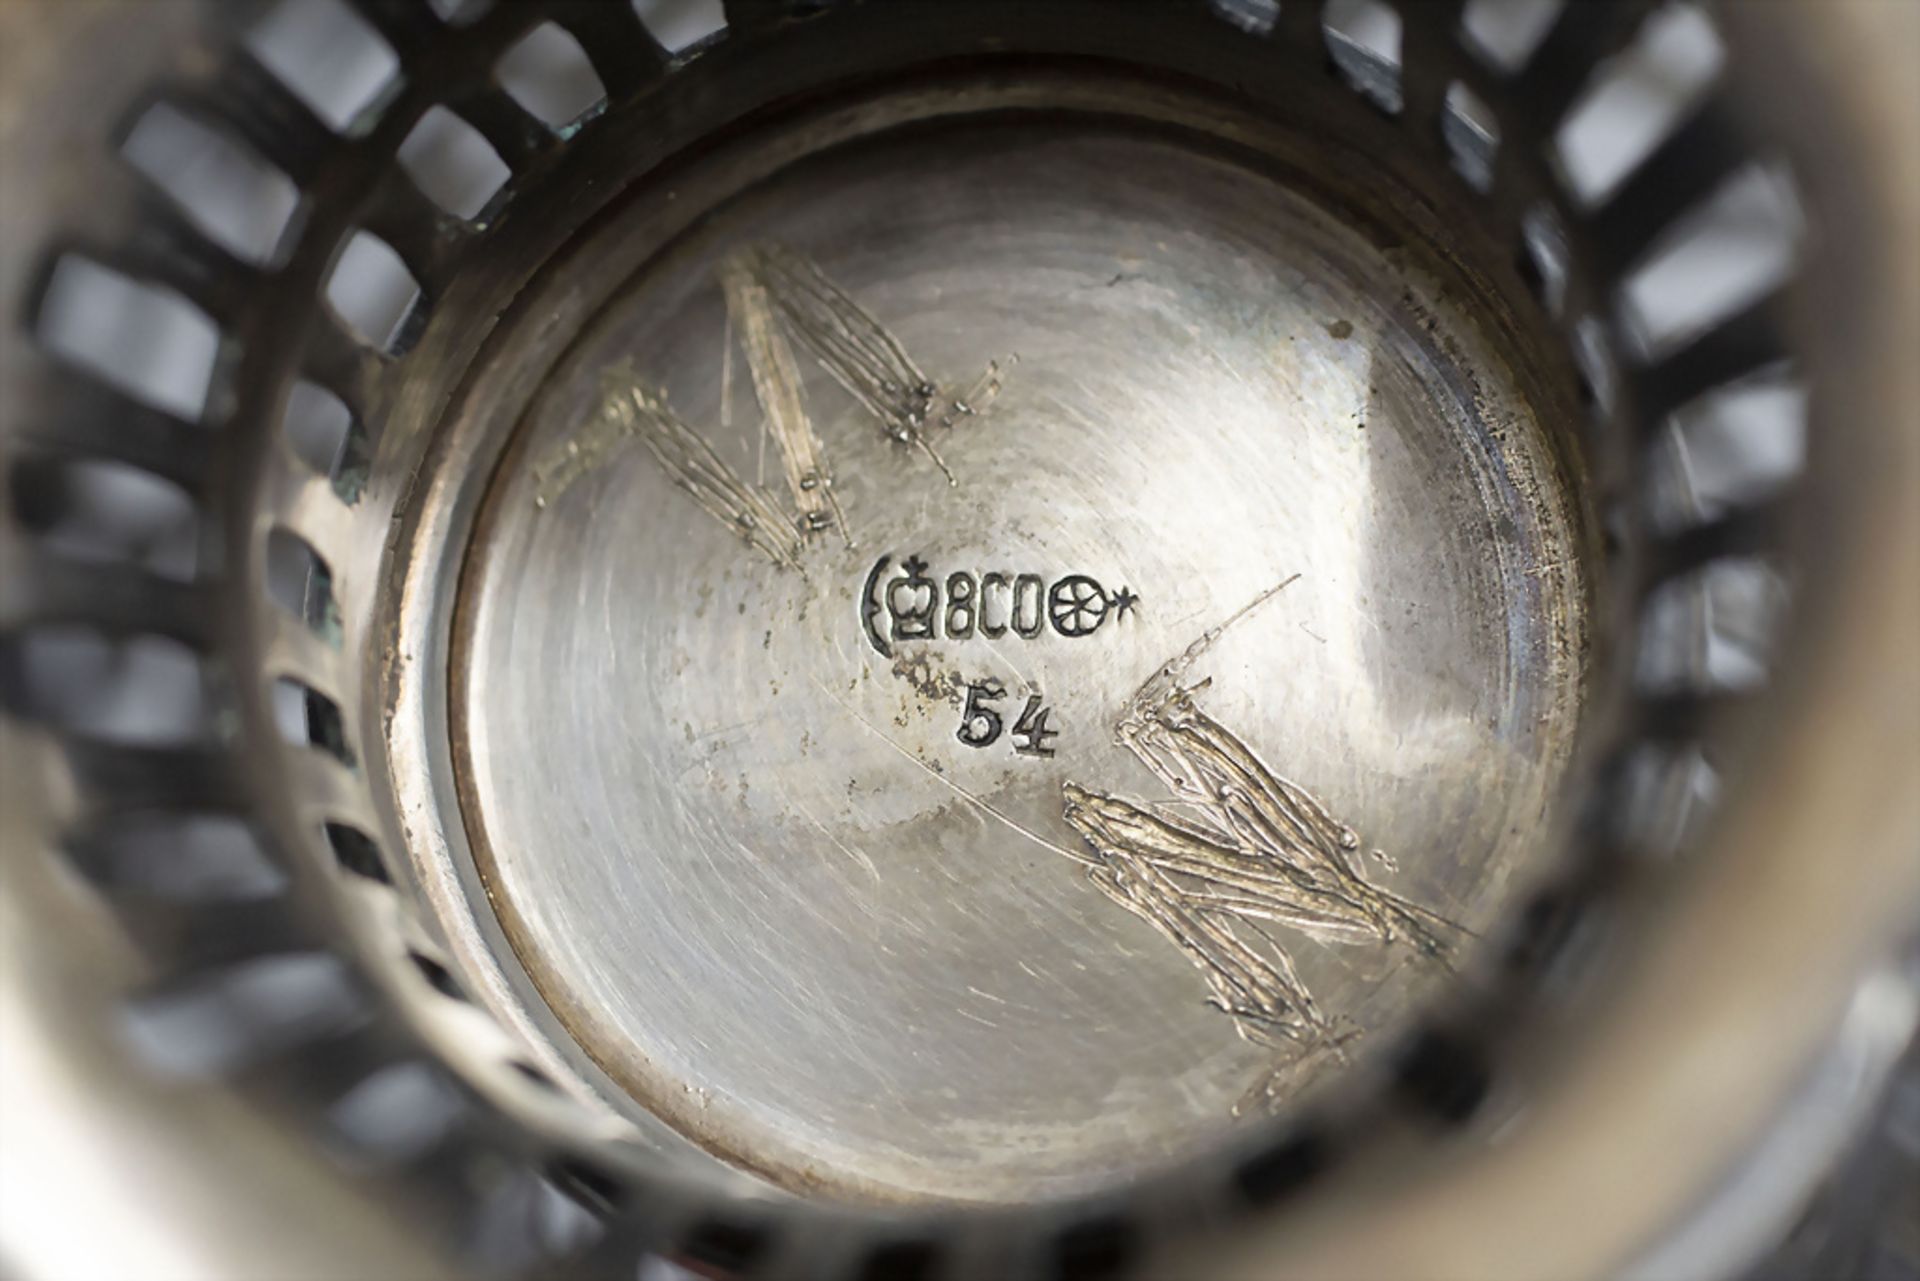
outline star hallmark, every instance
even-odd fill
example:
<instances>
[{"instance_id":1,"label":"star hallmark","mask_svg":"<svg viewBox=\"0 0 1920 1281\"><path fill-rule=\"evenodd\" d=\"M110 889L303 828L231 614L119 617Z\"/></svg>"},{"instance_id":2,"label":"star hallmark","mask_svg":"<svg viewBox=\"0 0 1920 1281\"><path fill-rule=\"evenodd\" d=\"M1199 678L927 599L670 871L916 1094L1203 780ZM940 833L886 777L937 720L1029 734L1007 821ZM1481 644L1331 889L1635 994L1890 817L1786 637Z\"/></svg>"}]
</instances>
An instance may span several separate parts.
<instances>
[{"instance_id":1,"label":"star hallmark","mask_svg":"<svg viewBox=\"0 0 1920 1281\"><path fill-rule=\"evenodd\" d=\"M1115 610L1116 621L1125 618L1136 606L1140 598L1128 588L1123 586L1113 594L1112 599Z\"/></svg>"}]
</instances>

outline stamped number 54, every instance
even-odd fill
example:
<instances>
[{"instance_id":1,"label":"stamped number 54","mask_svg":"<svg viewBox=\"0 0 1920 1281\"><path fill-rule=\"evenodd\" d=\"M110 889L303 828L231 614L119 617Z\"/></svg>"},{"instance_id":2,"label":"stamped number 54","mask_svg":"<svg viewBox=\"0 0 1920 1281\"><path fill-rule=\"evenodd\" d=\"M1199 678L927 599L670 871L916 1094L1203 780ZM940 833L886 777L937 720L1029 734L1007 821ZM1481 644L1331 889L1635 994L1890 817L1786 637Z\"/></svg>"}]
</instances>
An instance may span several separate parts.
<instances>
[{"instance_id":1,"label":"stamped number 54","mask_svg":"<svg viewBox=\"0 0 1920 1281\"><path fill-rule=\"evenodd\" d=\"M1004 686L996 680L989 679L970 683L956 738L970 747L985 748L997 741L1005 729L1004 717L993 705L1007 696ZM1047 741L1057 737L1057 731L1048 727L1049 708L1044 706L1042 693L1031 693L1010 731L1015 751L1020 754L1047 757L1055 755Z\"/></svg>"}]
</instances>

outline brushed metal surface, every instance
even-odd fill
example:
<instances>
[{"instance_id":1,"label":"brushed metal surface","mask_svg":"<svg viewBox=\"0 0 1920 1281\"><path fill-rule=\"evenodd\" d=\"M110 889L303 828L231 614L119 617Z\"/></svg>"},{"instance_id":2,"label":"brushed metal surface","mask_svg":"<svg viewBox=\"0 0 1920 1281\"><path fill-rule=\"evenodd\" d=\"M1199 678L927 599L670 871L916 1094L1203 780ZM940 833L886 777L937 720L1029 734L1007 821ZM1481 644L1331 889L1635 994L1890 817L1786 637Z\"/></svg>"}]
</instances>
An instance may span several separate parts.
<instances>
[{"instance_id":1,"label":"brushed metal surface","mask_svg":"<svg viewBox=\"0 0 1920 1281\"><path fill-rule=\"evenodd\" d=\"M1458 925L1463 958L1538 848L1577 712L1582 585L1540 436L1497 355L1421 265L1233 160L1085 123L1056 129L991 125L870 142L797 165L711 216L624 287L546 384L496 480L462 599L454 696L469 831L486 891L528 976L583 1052L643 1110L776 1181L843 1196L1009 1202L1068 1195L1203 1149L1245 1116L1284 1104L1385 1038L1457 964L1371 941L1334 942L1279 925L1246 939L1289 962L1338 1035L1265 1044L1239 1036L1192 957L1088 882L1089 849L1062 816L1067 783L1156 804L1175 800L1115 736L1130 697L1160 667L1271 588L1289 584L1219 636L1190 672L1205 711L1353 831L1370 881ZM720 284L723 261L757 245L797 254L867 313L950 398L1000 368L992 403L924 428L953 482L799 348L794 362L851 541L824 530L783 567L684 491L644 441L595 433L610 375L645 387L741 481L780 495L785 483ZM1085 635L1005 633L902 639L871 609L910 558L943 587L949 574L1092 578L1106 600L1135 595ZM969 685L1000 686L1004 731L983 747L961 741ZM1049 709L1047 756L1021 753L1010 730L1033 694ZM572 446L577 466L557 492L541 480Z\"/></svg>"}]
</instances>

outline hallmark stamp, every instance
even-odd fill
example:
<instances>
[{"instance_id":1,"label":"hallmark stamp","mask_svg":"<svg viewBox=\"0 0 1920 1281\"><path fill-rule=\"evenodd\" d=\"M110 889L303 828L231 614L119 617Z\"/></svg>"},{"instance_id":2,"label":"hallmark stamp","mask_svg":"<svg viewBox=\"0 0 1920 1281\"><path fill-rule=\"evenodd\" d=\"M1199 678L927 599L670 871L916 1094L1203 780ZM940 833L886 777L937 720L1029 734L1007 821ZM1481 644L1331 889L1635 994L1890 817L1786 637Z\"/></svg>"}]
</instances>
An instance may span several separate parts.
<instances>
[{"instance_id":1,"label":"hallmark stamp","mask_svg":"<svg viewBox=\"0 0 1920 1281\"><path fill-rule=\"evenodd\" d=\"M1124 620L1139 605L1140 597L1124 586L1111 592L1089 574L1071 573L1050 582L1039 573L990 571L977 575L963 570L938 576L917 553L895 566L891 554L880 557L868 575L861 599L861 622L870 645L883 657L892 658L894 641L1000 639L1009 634L1034 641L1049 629L1065 639L1091 636L1110 620Z\"/></svg>"}]
</instances>

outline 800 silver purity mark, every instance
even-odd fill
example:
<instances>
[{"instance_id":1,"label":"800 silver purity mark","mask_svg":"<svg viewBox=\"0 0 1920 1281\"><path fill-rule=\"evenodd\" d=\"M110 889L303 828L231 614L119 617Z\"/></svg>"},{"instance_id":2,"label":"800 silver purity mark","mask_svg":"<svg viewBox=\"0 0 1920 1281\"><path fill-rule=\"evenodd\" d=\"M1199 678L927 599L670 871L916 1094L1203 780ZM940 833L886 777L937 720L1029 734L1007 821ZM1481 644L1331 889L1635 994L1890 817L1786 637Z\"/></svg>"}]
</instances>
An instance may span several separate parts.
<instances>
[{"instance_id":1,"label":"800 silver purity mark","mask_svg":"<svg viewBox=\"0 0 1920 1281\"><path fill-rule=\"evenodd\" d=\"M1124 586L1109 593L1098 580L1084 573L1069 573L1050 582L1038 573L956 571L940 578L919 555L907 557L890 576L891 554L874 562L860 597L860 616L866 640L880 656L892 659L894 642L1015 637L1032 641L1048 631L1067 639L1091 636L1110 618L1124 620L1139 605L1140 597Z\"/></svg>"}]
</instances>

